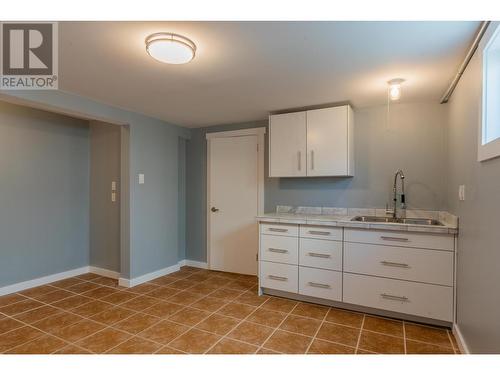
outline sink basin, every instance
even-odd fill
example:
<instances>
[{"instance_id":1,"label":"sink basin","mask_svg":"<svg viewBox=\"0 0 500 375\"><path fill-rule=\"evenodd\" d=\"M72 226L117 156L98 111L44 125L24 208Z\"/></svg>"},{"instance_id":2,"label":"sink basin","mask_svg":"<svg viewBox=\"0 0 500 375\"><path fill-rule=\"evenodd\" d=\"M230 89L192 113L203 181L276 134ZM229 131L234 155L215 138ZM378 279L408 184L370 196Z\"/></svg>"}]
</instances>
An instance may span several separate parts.
<instances>
[{"instance_id":1,"label":"sink basin","mask_svg":"<svg viewBox=\"0 0 500 375\"><path fill-rule=\"evenodd\" d=\"M440 221L434 219L420 218L399 218L387 217L365 216L357 216L350 220L353 221L365 222L382 223L395 223L417 225L427 225L444 226Z\"/></svg>"}]
</instances>

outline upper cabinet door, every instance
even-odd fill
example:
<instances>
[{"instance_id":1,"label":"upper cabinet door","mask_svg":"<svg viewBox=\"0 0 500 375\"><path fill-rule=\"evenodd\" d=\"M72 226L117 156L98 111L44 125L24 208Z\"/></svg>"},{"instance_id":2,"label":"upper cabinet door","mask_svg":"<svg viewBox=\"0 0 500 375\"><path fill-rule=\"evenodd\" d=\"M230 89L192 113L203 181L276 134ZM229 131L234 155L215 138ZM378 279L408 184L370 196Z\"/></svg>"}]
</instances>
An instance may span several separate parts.
<instances>
[{"instance_id":1,"label":"upper cabinet door","mask_svg":"<svg viewBox=\"0 0 500 375\"><path fill-rule=\"evenodd\" d=\"M306 141L307 137L306 132L306 112L291 113L276 115L271 115L269 123L269 177L293 177L306 176L307 163L306 160Z\"/></svg>"},{"instance_id":2,"label":"upper cabinet door","mask_svg":"<svg viewBox=\"0 0 500 375\"><path fill-rule=\"evenodd\" d=\"M352 128L349 127L350 107L346 106L336 107L307 111L307 152L308 150L307 176L347 176L352 175L351 169L349 164L350 160L349 155L353 153L350 149L352 137Z\"/></svg>"}]
</instances>

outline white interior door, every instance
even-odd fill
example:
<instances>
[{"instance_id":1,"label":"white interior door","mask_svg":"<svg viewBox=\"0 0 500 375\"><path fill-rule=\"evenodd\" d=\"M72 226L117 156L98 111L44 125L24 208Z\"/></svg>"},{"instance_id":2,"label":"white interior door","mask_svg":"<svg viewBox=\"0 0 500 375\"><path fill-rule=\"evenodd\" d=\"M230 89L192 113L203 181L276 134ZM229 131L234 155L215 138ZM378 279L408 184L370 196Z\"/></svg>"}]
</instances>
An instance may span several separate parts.
<instances>
[{"instance_id":1,"label":"white interior door","mask_svg":"<svg viewBox=\"0 0 500 375\"><path fill-rule=\"evenodd\" d=\"M258 213L259 187L259 169L258 136L253 135L209 139L209 190L208 195L209 223L208 227L209 255L209 269L253 275L257 275L258 229L255 217Z\"/></svg>"}]
</instances>

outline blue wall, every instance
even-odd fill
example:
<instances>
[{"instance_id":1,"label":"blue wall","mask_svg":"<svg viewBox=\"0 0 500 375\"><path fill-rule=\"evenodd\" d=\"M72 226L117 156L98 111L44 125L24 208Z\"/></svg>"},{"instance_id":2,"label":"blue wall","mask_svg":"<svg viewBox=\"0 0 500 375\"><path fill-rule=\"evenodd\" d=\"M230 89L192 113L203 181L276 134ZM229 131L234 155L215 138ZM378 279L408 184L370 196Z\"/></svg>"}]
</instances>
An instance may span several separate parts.
<instances>
[{"instance_id":1,"label":"blue wall","mask_svg":"<svg viewBox=\"0 0 500 375\"><path fill-rule=\"evenodd\" d=\"M355 178L336 177L316 178L268 178L267 133L266 138L265 171L265 212L274 211L277 205L290 205L369 208L382 207L391 200L392 179L395 171L400 168L404 169L408 206L412 208L437 210L445 208L446 180L442 177L446 167L447 148L446 135L447 114L445 106L435 103L392 104L388 123L386 106L359 109L355 109ZM187 243L186 258L206 262L206 133L256 127L267 127L267 120L254 122L193 129L191 139L187 143Z\"/></svg>"},{"instance_id":2,"label":"blue wall","mask_svg":"<svg viewBox=\"0 0 500 375\"><path fill-rule=\"evenodd\" d=\"M89 130L87 122L51 113L0 102L0 286L6 285L86 266L89 262Z\"/></svg>"}]
</instances>

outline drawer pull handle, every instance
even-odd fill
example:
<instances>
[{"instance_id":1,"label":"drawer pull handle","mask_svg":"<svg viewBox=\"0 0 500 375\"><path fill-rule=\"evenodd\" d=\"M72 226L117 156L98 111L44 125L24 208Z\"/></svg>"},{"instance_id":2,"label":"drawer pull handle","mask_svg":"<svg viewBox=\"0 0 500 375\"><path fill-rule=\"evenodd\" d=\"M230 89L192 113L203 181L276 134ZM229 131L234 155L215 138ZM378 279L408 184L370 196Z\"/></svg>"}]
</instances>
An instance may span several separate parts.
<instances>
[{"instance_id":1,"label":"drawer pull handle","mask_svg":"<svg viewBox=\"0 0 500 375\"><path fill-rule=\"evenodd\" d=\"M410 240L407 238L394 237L386 236L381 236L380 238L383 240L389 241L393 241L406 242Z\"/></svg>"},{"instance_id":2,"label":"drawer pull handle","mask_svg":"<svg viewBox=\"0 0 500 375\"><path fill-rule=\"evenodd\" d=\"M329 254L323 254L319 253L309 252L308 255L312 257L323 258L331 258L331 255Z\"/></svg>"},{"instance_id":3,"label":"drawer pull handle","mask_svg":"<svg viewBox=\"0 0 500 375\"><path fill-rule=\"evenodd\" d=\"M268 275L268 278L273 280L280 281L286 281L289 279L286 277L272 275Z\"/></svg>"},{"instance_id":4,"label":"drawer pull handle","mask_svg":"<svg viewBox=\"0 0 500 375\"><path fill-rule=\"evenodd\" d=\"M388 261L380 261L381 264L385 266L398 267L405 268L409 268L411 267L407 264L403 263L392 262Z\"/></svg>"},{"instance_id":5,"label":"drawer pull handle","mask_svg":"<svg viewBox=\"0 0 500 375\"><path fill-rule=\"evenodd\" d=\"M309 285L313 287L321 288L326 289L330 289L331 287L330 285L326 284L317 283L313 282L308 282L308 286Z\"/></svg>"},{"instance_id":6,"label":"drawer pull handle","mask_svg":"<svg viewBox=\"0 0 500 375\"><path fill-rule=\"evenodd\" d=\"M318 235L329 235L332 233L325 231L321 231L311 230L310 229L309 234Z\"/></svg>"},{"instance_id":7,"label":"drawer pull handle","mask_svg":"<svg viewBox=\"0 0 500 375\"><path fill-rule=\"evenodd\" d=\"M409 300L409 298L404 296L399 296L383 293L379 295L381 296L381 297L386 299L400 301L405 302Z\"/></svg>"},{"instance_id":8,"label":"drawer pull handle","mask_svg":"<svg viewBox=\"0 0 500 375\"><path fill-rule=\"evenodd\" d=\"M278 253L285 254L283 253L288 253L288 250L275 248L268 248L268 251Z\"/></svg>"},{"instance_id":9,"label":"drawer pull handle","mask_svg":"<svg viewBox=\"0 0 500 375\"><path fill-rule=\"evenodd\" d=\"M288 229L280 228L269 228L268 230L272 232L288 232Z\"/></svg>"}]
</instances>

